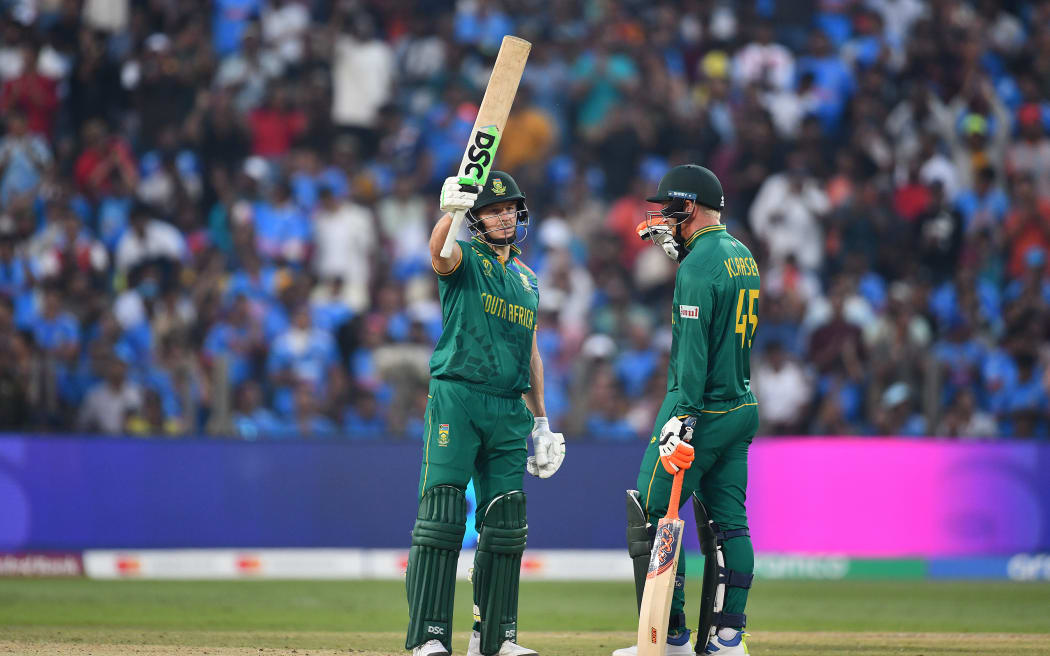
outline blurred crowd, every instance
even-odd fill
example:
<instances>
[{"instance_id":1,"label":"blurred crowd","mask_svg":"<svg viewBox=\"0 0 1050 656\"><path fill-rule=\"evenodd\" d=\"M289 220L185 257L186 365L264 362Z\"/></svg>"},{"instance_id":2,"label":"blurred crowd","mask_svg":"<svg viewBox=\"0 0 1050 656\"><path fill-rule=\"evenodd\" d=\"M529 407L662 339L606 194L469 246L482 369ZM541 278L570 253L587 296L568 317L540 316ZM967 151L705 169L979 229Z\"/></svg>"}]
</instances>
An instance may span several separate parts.
<instances>
[{"instance_id":1,"label":"blurred crowd","mask_svg":"<svg viewBox=\"0 0 1050 656\"><path fill-rule=\"evenodd\" d=\"M765 434L1048 437L1050 420L1050 1L877 0L629 1L367 0L0 0L0 362L0 426L7 430L368 440L421 440L430 353L442 327L427 245L441 180L456 169L503 34L530 39L533 50L496 161L525 191L532 218L522 257L541 277L539 340L546 368L546 404L553 425L576 439L645 440L664 391L674 264L633 232L649 205L642 200L671 165L694 161L715 170L726 190L724 222L754 253L764 277L752 370Z\"/></svg>"}]
</instances>

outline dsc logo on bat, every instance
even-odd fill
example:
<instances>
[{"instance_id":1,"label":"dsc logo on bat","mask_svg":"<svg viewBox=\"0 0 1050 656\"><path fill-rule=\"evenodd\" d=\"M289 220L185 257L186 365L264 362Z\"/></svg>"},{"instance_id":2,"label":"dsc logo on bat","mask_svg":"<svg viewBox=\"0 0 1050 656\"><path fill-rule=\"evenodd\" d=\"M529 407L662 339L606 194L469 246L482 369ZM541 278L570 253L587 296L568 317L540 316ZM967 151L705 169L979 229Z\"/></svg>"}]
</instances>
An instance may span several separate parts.
<instances>
[{"instance_id":1,"label":"dsc logo on bat","mask_svg":"<svg viewBox=\"0 0 1050 656\"><path fill-rule=\"evenodd\" d=\"M486 126L475 131L473 141L466 154L469 161L464 168L463 174L472 178L480 184L484 182L487 171L493 160L493 153L496 149L498 142L498 132L495 126Z\"/></svg>"}]
</instances>

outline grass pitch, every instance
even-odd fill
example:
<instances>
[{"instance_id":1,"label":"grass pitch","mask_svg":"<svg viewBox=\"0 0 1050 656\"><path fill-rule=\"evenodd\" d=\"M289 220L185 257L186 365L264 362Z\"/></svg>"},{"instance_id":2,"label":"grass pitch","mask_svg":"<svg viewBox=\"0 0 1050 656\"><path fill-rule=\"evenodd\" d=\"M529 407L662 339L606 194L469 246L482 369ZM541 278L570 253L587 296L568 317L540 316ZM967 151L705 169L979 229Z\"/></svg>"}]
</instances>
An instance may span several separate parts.
<instances>
[{"instance_id":1,"label":"grass pitch","mask_svg":"<svg viewBox=\"0 0 1050 656\"><path fill-rule=\"evenodd\" d=\"M181 582L0 579L0 654L70 654L100 656L191 654L272 656L278 654L401 656L407 611L402 583L393 581L287 581ZM751 652L757 656L824 656L889 654L919 656L1006 654L1050 656L1050 584L932 582L756 581L748 606ZM521 585L520 616L521 642L548 656L608 656L611 650L634 642L634 595L629 583L582 583L528 582ZM457 588L455 654L465 653L471 615L470 586L462 582ZM690 581L692 602L699 581ZM687 609L694 623L695 601Z\"/></svg>"}]
</instances>

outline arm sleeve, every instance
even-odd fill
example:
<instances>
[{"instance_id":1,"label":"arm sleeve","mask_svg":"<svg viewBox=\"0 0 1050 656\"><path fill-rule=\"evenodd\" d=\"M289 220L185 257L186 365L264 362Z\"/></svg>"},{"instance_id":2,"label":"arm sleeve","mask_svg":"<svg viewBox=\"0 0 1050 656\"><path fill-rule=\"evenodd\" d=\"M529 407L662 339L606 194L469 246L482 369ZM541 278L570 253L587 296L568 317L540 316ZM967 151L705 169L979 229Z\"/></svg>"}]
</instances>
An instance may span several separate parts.
<instances>
[{"instance_id":1,"label":"arm sleeve","mask_svg":"<svg viewBox=\"0 0 1050 656\"><path fill-rule=\"evenodd\" d=\"M707 273L690 268L683 272L682 286L679 292L679 309L675 321L681 322L675 367L678 373L680 398L675 414L698 416L704 406L703 399L706 386L709 358L708 349L713 312L714 284ZM695 318L688 318L694 312L693 307L698 314Z\"/></svg>"}]
</instances>

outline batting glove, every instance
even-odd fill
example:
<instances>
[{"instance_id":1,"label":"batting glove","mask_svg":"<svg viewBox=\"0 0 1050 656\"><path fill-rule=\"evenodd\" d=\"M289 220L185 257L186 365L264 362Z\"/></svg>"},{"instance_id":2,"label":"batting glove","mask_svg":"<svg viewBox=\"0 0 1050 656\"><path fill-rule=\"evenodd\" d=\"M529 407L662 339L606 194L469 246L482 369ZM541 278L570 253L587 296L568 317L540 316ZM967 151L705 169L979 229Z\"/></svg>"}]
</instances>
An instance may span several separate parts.
<instances>
[{"instance_id":1,"label":"batting glove","mask_svg":"<svg viewBox=\"0 0 1050 656\"><path fill-rule=\"evenodd\" d=\"M532 434L534 456L527 457L526 468L529 474L542 478L549 478L560 468L565 456L565 443L563 434L550 432L549 423L547 417L536 417Z\"/></svg>"},{"instance_id":2,"label":"batting glove","mask_svg":"<svg viewBox=\"0 0 1050 656\"><path fill-rule=\"evenodd\" d=\"M674 238L674 231L672 227L664 224L651 224L647 221L638 224L636 230L643 241L651 241L660 246L671 259L676 262L679 260L679 248L677 243Z\"/></svg>"},{"instance_id":3,"label":"batting glove","mask_svg":"<svg viewBox=\"0 0 1050 656\"><path fill-rule=\"evenodd\" d=\"M695 457L694 447L688 442L691 442L696 421L695 417L684 415L679 417L673 417L666 422L661 430L659 444L660 461L666 471L673 476L681 469L689 469Z\"/></svg>"},{"instance_id":4,"label":"batting glove","mask_svg":"<svg viewBox=\"0 0 1050 656\"><path fill-rule=\"evenodd\" d=\"M462 185L459 177L447 177L444 182L441 191L439 204L442 211L451 214L457 211L465 211L473 207L479 193L477 187L470 185ZM470 190L465 190L468 186Z\"/></svg>"}]
</instances>

